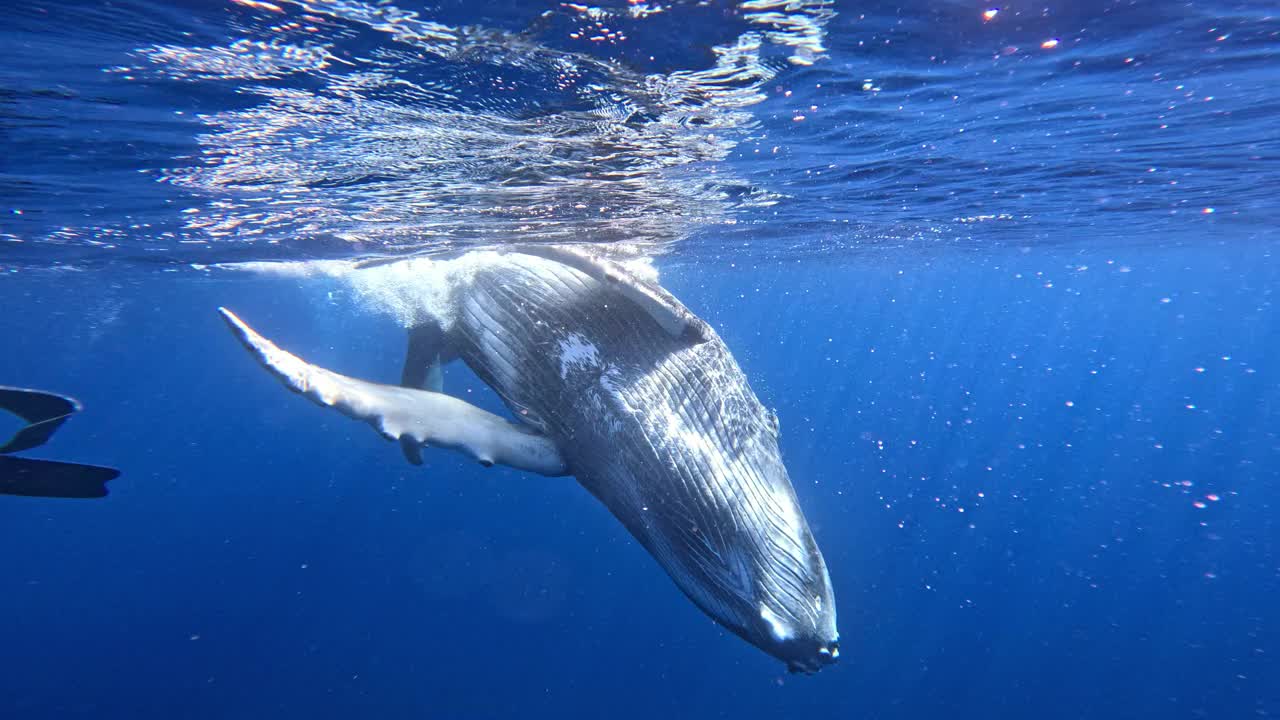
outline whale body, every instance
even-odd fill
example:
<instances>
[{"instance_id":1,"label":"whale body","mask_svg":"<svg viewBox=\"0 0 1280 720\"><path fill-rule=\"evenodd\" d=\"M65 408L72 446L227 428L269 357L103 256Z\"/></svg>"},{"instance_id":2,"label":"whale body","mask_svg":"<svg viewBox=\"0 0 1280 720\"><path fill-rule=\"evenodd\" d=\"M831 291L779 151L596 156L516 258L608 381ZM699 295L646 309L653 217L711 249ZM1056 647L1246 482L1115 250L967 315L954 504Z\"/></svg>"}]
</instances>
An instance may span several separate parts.
<instances>
[{"instance_id":1,"label":"whale body","mask_svg":"<svg viewBox=\"0 0 1280 720\"><path fill-rule=\"evenodd\" d=\"M228 310L221 310L240 340L288 387L374 425L385 437L400 443L408 460L418 463L422 446L460 449L485 465L500 463L546 475L570 474L607 507L697 606L722 625L787 664L792 671L813 672L839 658L835 605L827 568L797 500L779 450L779 421L757 398L733 356L714 330L659 285L589 250L541 246L503 251L474 251L459 258L434 262L441 284L430 312L412 327L401 387L365 382L310 365L270 343ZM455 358L461 360L502 399L516 421L502 419L444 393L438 368Z\"/></svg>"}]
</instances>

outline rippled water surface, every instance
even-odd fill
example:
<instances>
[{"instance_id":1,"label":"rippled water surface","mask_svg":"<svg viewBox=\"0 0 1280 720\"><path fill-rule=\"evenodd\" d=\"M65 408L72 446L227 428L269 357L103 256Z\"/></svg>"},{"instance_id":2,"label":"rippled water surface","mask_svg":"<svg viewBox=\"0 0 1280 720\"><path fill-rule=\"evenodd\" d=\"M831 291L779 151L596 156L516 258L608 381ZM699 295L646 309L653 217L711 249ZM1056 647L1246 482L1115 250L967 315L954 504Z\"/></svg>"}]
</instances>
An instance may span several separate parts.
<instances>
[{"instance_id":1,"label":"rippled water surface","mask_svg":"<svg viewBox=\"0 0 1280 720\"><path fill-rule=\"evenodd\" d=\"M724 2L442 3L406 8L387 3L230 1L186 3L30 3L12 6L0 42L13 50L0 68L0 116L7 149L0 176L6 264L211 263L249 259L367 256L520 240L630 243L667 247L686 239L804 252L879 245L1033 244L1092 239L1114 243L1159 242L1171 233L1203 238L1271 234L1277 223L1280 93L1275 82L1280 23L1267 3L1084 2L987 6L966 2L840 5L822 0Z\"/></svg>"}]
</instances>

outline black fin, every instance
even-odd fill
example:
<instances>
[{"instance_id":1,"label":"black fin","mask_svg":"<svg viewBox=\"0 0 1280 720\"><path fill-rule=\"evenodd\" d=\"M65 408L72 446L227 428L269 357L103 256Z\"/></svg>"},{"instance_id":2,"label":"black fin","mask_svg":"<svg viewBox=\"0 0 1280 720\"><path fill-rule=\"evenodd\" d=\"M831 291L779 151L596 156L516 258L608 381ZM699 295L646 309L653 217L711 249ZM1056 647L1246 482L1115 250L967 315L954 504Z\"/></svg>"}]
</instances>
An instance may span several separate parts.
<instances>
[{"instance_id":1,"label":"black fin","mask_svg":"<svg viewBox=\"0 0 1280 720\"><path fill-rule=\"evenodd\" d=\"M72 398L44 391L4 386L0 386L0 409L9 411L27 421L28 425L18 431L10 440L0 447L0 454L17 452L34 448L44 444L68 417L81 409L80 403Z\"/></svg>"},{"instance_id":2,"label":"black fin","mask_svg":"<svg viewBox=\"0 0 1280 720\"><path fill-rule=\"evenodd\" d=\"M11 457L6 454L38 447L44 444L70 416L81 409L80 403L73 398L39 390L0 386L0 408L21 417L29 423L0 448L0 494L57 498L98 498L108 495L105 483L119 476L121 471L113 468L53 461Z\"/></svg>"},{"instance_id":3,"label":"black fin","mask_svg":"<svg viewBox=\"0 0 1280 720\"><path fill-rule=\"evenodd\" d=\"M443 392L440 368L446 345L445 334L438 324L429 322L414 327L409 330L409 341L402 373L401 386L414 389L424 389L436 392ZM421 446L410 442L401 441L401 447L406 460L413 465L422 465Z\"/></svg>"},{"instance_id":4,"label":"black fin","mask_svg":"<svg viewBox=\"0 0 1280 720\"><path fill-rule=\"evenodd\" d=\"M100 498L108 494L105 483L119 476L120 470L108 467L4 456L0 456L0 494L54 498Z\"/></svg>"},{"instance_id":5,"label":"black fin","mask_svg":"<svg viewBox=\"0 0 1280 720\"><path fill-rule=\"evenodd\" d=\"M447 341L442 328L433 321L412 327L409 331L409 341L402 373L401 386L416 389L424 389L441 393L439 374L435 372L448 356L446 345Z\"/></svg>"}]
</instances>

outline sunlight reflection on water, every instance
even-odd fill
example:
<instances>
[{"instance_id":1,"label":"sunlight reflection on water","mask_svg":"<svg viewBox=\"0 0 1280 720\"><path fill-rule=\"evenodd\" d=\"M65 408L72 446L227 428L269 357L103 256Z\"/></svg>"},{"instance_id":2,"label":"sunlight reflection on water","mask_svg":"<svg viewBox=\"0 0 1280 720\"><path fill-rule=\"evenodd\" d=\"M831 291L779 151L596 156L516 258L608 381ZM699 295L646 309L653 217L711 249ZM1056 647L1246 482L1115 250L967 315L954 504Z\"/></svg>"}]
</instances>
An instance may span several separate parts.
<instances>
[{"instance_id":1,"label":"sunlight reflection on water","mask_svg":"<svg viewBox=\"0 0 1280 720\"><path fill-rule=\"evenodd\" d=\"M521 33L475 25L451 26L391 6L360 3L241 2L253 12L241 22L241 36L221 45L157 45L137 49L138 63L110 69L135 80L238 84L238 92L256 99L250 106L201 114L200 156L160 174L160 180L208 199L182 214L188 240L213 242L324 238L385 251L407 251L493 241L625 240L640 246L663 245L723 216L731 206L769 204L774 196L762 190L726 191L743 182L711 164L722 159L754 126L747 108L766 97L761 87L788 63L808 65L823 53L823 25L834 14L826 0L791 2L751 0L734 7L712 50L713 65L646 74L627 61L626 51L669 24L684 8L636 3L618 11L566 3L543 13Z\"/></svg>"}]
</instances>

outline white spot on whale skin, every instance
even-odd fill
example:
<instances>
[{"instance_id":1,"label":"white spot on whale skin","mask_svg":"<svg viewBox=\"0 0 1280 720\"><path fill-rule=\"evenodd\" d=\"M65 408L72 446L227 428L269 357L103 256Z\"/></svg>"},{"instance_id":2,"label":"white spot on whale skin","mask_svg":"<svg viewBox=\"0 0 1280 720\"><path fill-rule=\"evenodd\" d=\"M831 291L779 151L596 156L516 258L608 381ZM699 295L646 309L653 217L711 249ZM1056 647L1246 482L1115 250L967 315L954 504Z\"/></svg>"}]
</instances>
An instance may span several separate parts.
<instances>
[{"instance_id":1,"label":"white spot on whale skin","mask_svg":"<svg viewBox=\"0 0 1280 720\"><path fill-rule=\"evenodd\" d=\"M779 641L784 641L791 638L793 634L790 629L782 621L768 606L762 603L760 607L760 617L768 623L771 632L775 639Z\"/></svg>"},{"instance_id":2,"label":"white spot on whale skin","mask_svg":"<svg viewBox=\"0 0 1280 720\"><path fill-rule=\"evenodd\" d=\"M567 379L568 372L576 366L595 367L599 365L599 357L597 347L588 341L582 335L575 333L559 341L560 351L560 372L562 380Z\"/></svg>"}]
</instances>

